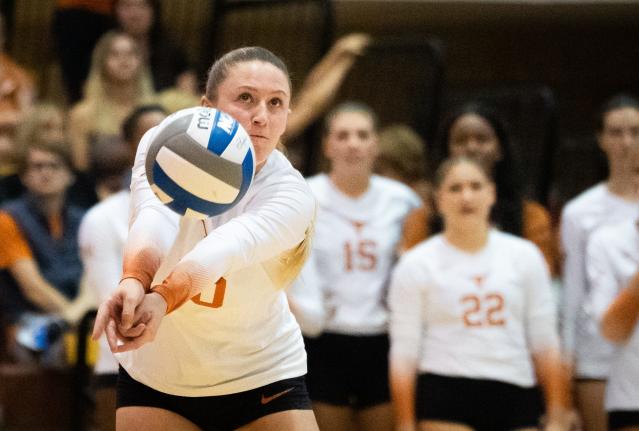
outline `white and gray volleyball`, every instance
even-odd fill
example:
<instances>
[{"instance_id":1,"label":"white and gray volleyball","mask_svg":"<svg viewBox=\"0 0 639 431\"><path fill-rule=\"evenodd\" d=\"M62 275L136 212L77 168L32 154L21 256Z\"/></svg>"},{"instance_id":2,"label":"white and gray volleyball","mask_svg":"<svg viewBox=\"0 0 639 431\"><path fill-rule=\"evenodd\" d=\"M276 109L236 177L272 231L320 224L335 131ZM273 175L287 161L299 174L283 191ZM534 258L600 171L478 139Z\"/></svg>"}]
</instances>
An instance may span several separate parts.
<instances>
[{"instance_id":1,"label":"white and gray volleyball","mask_svg":"<svg viewBox=\"0 0 639 431\"><path fill-rule=\"evenodd\" d=\"M146 157L145 166L148 182L159 200L180 215L202 219L218 215L230 209L242 199L252 182L255 170L255 158L253 146L249 136L240 124L228 114L213 108L198 107L181 110L167 117L158 127L153 136Z\"/></svg>"}]
</instances>

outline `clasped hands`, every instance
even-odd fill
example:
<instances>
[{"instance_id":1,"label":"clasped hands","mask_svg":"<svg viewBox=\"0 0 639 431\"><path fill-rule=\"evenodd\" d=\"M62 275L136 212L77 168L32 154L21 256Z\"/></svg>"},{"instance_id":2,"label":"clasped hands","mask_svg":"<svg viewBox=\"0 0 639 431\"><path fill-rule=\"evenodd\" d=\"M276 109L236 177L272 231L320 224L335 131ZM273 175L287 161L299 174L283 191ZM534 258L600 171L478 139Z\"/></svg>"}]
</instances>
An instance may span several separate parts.
<instances>
[{"instance_id":1,"label":"clasped hands","mask_svg":"<svg viewBox=\"0 0 639 431\"><path fill-rule=\"evenodd\" d=\"M92 338L96 341L104 332L112 353L118 353L136 349L149 342L154 340L162 318L166 315L167 306L166 302L162 296L151 291L146 293L143 285L139 280L132 278L125 278L120 283L117 289L108 300L104 301L99 307L93 329Z\"/></svg>"}]
</instances>

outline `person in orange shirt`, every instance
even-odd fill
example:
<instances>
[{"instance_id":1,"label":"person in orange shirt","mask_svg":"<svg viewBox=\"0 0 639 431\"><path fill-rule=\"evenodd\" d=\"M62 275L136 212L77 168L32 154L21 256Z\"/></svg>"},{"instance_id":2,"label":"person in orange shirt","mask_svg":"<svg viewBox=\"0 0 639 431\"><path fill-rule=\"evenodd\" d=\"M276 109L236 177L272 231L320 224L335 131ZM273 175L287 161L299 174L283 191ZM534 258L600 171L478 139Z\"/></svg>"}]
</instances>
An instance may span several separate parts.
<instances>
[{"instance_id":1,"label":"person in orange shirt","mask_svg":"<svg viewBox=\"0 0 639 431\"><path fill-rule=\"evenodd\" d=\"M556 237L553 230L549 213L543 206L536 202L524 198L513 154L505 128L500 118L486 104L478 102L469 102L452 112L443 123L440 134L439 149L442 154L441 159L451 156L465 156L480 160L493 174L497 189L497 200L491 215L492 223L501 230L530 240L541 250L553 276L558 273L559 256ZM441 222L433 213L422 208L414 211L406 220L401 248L406 251L441 229Z\"/></svg>"},{"instance_id":2,"label":"person in orange shirt","mask_svg":"<svg viewBox=\"0 0 639 431\"><path fill-rule=\"evenodd\" d=\"M0 296L0 313L8 326L6 333L7 350L14 360L29 359L16 342L16 332L27 314L54 314L68 322L77 321L89 307L88 296L80 293L79 285L82 269L77 242L77 234L83 211L66 203L66 191L73 181L68 147L63 144L34 141L26 148L19 161L20 178L27 191L22 197L5 203L0 209ZM55 363L59 360L50 358Z\"/></svg>"}]
</instances>

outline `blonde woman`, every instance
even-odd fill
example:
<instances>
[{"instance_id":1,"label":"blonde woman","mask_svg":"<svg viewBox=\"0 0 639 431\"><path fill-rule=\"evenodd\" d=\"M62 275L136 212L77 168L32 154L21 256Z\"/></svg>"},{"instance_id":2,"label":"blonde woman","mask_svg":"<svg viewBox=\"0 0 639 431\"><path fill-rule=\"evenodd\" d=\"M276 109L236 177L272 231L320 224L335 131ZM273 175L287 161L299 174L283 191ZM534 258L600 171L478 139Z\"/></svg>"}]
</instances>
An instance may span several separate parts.
<instances>
[{"instance_id":1,"label":"blonde woman","mask_svg":"<svg viewBox=\"0 0 639 431\"><path fill-rule=\"evenodd\" d=\"M150 76L138 46L130 36L119 32L108 32L98 42L93 53L91 67L85 86L84 98L71 109L69 120L69 136L75 167L81 171L86 171L90 165L92 138L99 135L118 135L122 121L131 113L136 106L152 101L154 97Z\"/></svg>"}]
</instances>

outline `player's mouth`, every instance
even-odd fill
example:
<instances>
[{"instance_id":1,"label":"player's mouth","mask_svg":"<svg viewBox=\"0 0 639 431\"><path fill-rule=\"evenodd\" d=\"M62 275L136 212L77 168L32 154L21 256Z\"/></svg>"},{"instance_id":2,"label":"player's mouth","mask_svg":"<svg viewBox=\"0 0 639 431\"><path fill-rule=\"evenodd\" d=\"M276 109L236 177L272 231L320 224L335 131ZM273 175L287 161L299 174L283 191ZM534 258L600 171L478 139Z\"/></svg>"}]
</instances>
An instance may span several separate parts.
<instances>
[{"instance_id":1,"label":"player's mouth","mask_svg":"<svg viewBox=\"0 0 639 431\"><path fill-rule=\"evenodd\" d=\"M259 135L251 134L250 137L253 143L258 142L268 141L268 138L262 135Z\"/></svg>"}]
</instances>

